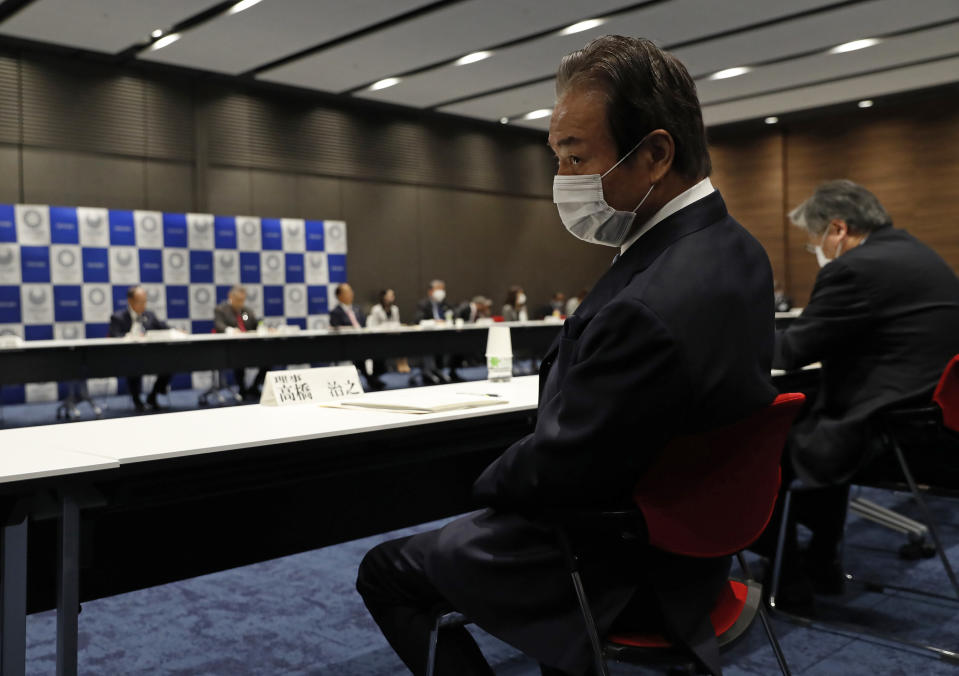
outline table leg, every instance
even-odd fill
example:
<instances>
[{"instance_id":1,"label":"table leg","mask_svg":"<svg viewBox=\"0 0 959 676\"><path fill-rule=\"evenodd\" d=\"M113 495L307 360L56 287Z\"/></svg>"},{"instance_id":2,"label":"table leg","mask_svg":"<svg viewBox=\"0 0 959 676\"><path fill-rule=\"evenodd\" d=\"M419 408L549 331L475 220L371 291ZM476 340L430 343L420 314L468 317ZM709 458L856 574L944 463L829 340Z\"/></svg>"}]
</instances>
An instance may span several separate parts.
<instances>
[{"instance_id":1,"label":"table leg","mask_svg":"<svg viewBox=\"0 0 959 676\"><path fill-rule=\"evenodd\" d=\"M2 609L0 632L2 643L0 649L0 673L4 676L22 676L25 672L26 630L27 543L27 516L23 515L22 520L16 523L8 523L3 526L2 559L2 578L0 590Z\"/></svg>"},{"instance_id":2,"label":"table leg","mask_svg":"<svg viewBox=\"0 0 959 676\"><path fill-rule=\"evenodd\" d=\"M76 676L78 667L78 622L79 600L79 552L80 528L79 507L76 497L66 492L61 497L61 513L58 530L58 543L59 553L57 587L57 653L56 672L57 676Z\"/></svg>"}]
</instances>

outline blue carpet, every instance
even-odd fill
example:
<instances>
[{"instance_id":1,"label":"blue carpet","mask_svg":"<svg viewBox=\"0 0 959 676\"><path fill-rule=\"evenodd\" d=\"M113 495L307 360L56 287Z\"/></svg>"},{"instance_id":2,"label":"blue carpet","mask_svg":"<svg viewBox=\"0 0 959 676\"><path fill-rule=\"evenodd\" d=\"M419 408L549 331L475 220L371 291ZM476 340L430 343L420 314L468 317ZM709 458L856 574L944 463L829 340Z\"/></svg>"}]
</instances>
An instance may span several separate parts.
<instances>
[{"instance_id":1,"label":"blue carpet","mask_svg":"<svg viewBox=\"0 0 959 676\"><path fill-rule=\"evenodd\" d=\"M171 584L84 603L80 621L80 673L100 675L280 675L383 676L407 673L381 636L353 587L357 566L367 550L381 541L437 527L436 522ZM958 674L958 667L900 648L790 624L776 619L774 624L793 673L828 676L878 674L894 676ZM959 604L900 593L869 593L850 588L842 597L818 597L817 604L823 616L865 622L870 626L959 651ZM895 553L904 538L852 515L847 526L846 568L855 575L949 594L948 582L938 558L903 562ZM765 676L779 672L758 621L741 642L723 657L728 676ZM45 612L28 617L27 674L52 674L55 670L55 612ZM484 653L500 676L538 676L538 667L514 649L478 630L473 630ZM954 501L932 498L929 503L940 526L953 567L959 567L959 525ZM52 423L54 404L32 404L5 408L5 426ZM866 497L917 519L918 511L905 494L863 490ZM171 393L172 410L196 408L196 392L184 391ZM127 397L108 398L108 416L134 413ZM656 674L655 670L615 665L612 674ZM386 374L389 387L406 387L408 375ZM468 378L483 378L485 368L464 371ZM761 569L762 562L751 556L750 565Z\"/></svg>"}]
</instances>

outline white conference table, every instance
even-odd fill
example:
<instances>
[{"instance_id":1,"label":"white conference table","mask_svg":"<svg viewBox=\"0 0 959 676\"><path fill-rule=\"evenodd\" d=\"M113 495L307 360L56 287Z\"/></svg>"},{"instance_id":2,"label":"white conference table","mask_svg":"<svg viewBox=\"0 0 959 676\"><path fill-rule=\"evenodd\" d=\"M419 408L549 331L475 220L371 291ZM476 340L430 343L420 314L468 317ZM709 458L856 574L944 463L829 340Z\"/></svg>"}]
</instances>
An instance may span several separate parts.
<instances>
[{"instance_id":1,"label":"white conference table","mask_svg":"<svg viewBox=\"0 0 959 676\"><path fill-rule=\"evenodd\" d=\"M346 328L219 334L179 334L174 336L165 332L140 339L110 338L23 341L18 344L0 345L0 385L157 373L172 373L282 364L312 363L437 354L481 354L485 351L488 325L466 324L462 326L440 324L427 326L390 326L367 329ZM510 327L514 350L545 352L562 327L562 322L540 320L499 324Z\"/></svg>"},{"instance_id":2,"label":"white conference table","mask_svg":"<svg viewBox=\"0 0 959 676\"><path fill-rule=\"evenodd\" d=\"M151 469L161 470L172 460L217 453L226 469L233 454L248 449L265 449L303 442L398 430L423 429L423 434L444 423L535 411L538 397L538 377L513 378L509 383L470 382L398 391L398 395L413 400L427 390L499 395L505 403L475 408L424 414L407 414L380 410L334 409L313 404L283 407L249 406L105 420L0 431L0 489L22 498L29 497L31 480L67 481L82 472L118 470L125 466L150 464ZM59 487L60 505L58 587L57 674L76 674L78 626L76 610L79 600L79 552L80 504L68 485L48 484ZM3 630L2 675L25 673L26 541L27 513L4 528Z\"/></svg>"}]
</instances>

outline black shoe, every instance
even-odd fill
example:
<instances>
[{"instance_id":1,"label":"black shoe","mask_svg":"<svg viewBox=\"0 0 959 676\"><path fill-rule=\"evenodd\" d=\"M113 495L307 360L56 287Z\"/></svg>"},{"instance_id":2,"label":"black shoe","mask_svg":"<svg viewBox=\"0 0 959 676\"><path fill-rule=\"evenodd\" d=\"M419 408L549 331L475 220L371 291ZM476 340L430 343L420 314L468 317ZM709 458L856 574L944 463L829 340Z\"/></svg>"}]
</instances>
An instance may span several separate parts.
<instances>
[{"instance_id":1,"label":"black shoe","mask_svg":"<svg viewBox=\"0 0 959 676\"><path fill-rule=\"evenodd\" d=\"M464 378L455 370L451 369L450 373L449 378L452 382L463 382Z\"/></svg>"},{"instance_id":2,"label":"black shoe","mask_svg":"<svg viewBox=\"0 0 959 676\"><path fill-rule=\"evenodd\" d=\"M259 401L261 395L260 388L254 387L244 391L242 395L244 400L249 401Z\"/></svg>"},{"instance_id":3,"label":"black shoe","mask_svg":"<svg viewBox=\"0 0 959 676\"><path fill-rule=\"evenodd\" d=\"M788 613L801 616L814 616L816 611L814 594L812 583L802 574L795 577L785 577L780 580L779 589L775 599L775 609ZM772 589L771 580L764 582L763 593L768 603Z\"/></svg>"},{"instance_id":4,"label":"black shoe","mask_svg":"<svg viewBox=\"0 0 959 676\"><path fill-rule=\"evenodd\" d=\"M443 372L438 370L433 373L438 378L441 383L448 384L452 382L452 379Z\"/></svg>"},{"instance_id":5,"label":"black shoe","mask_svg":"<svg viewBox=\"0 0 959 676\"><path fill-rule=\"evenodd\" d=\"M138 396L133 396L132 398L135 410L141 413L145 411L145 408L143 403Z\"/></svg>"},{"instance_id":6,"label":"black shoe","mask_svg":"<svg viewBox=\"0 0 959 676\"><path fill-rule=\"evenodd\" d=\"M423 372L422 376L424 384L437 385L441 384L442 381L437 372L433 371L428 372Z\"/></svg>"},{"instance_id":7,"label":"black shoe","mask_svg":"<svg viewBox=\"0 0 959 676\"><path fill-rule=\"evenodd\" d=\"M821 558L804 553L801 560L801 564L803 576L807 579L812 589L818 594L837 596L843 593L846 580L846 575L838 558Z\"/></svg>"},{"instance_id":8,"label":"black shoe","mask_svg":"<svg viewBox=\"0 0 959 676\"><path fill-rule=\"evenodd\" d=\"M386 387L386 383L383 380L376 376L367 376L367 382L370 389L376 391L382 390Z\"/></svg>"}]
</instances>

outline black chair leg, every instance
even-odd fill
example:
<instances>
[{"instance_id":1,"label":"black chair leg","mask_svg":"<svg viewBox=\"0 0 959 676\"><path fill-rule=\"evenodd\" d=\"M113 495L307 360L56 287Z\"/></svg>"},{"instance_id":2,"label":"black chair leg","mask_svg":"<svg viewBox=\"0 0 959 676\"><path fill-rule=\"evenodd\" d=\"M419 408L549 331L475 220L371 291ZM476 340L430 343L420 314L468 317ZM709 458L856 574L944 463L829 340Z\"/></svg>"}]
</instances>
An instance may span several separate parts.
<instances>
[{"instance_id":1,"label":"black chair leg","mask_svg":"<svg viewBox=\"0 0 959 676\"><path fill-rule=\"evenodd\" d=\"M594 653L595 668L597 676L608 676L608 669L603 655L603 651L598 632L585 592L580 573L577 569L572 569L571 574L572 580L574 587L582 612L587 631Z\"/></svg>"},{"instance_id":2,"label":"black chair leg","mask_svg":"<svg viewBox=\"0 0 959 676\"><path fill-rule=\"evenodd\" d=\"M955 594L959 599L959 582L942 545L937 527L908 466L901 448L896 439L889 434L888 439L893 449L911 491L922 512L940 559L952 585Z\"/></svg>"},{"instance_id":3,"label":"black chair leg","mask_svg":"<svg viewBox=\"0 0 959 676\"><path fill-rule=\"evenodd\" d=\"M786 661L777 637L763 605L764 604L760 604L758 610L759 615L766 635L775 656L781 672L785 676L791 676L791 671ZM751 571L741 550L736 556L743 573L747 580L754 581Z\"/></svg>"},{"instance_id":4,"label":"black chair leg","mask_svg":"<svg viewBox=\"0 0 959 676\"><path fill-rule=\"evenodd\" d=\"M772 608L776 608L776 600L779 590L779 586L783 562L783 557L787 532L787 528L792 502L793 492L791 488L786 490L783 506L783 511L779 526L779 531L777 541L777 546L773 561L773 571L769 596L769 604Z\"/></svg>"}]
</instances>

